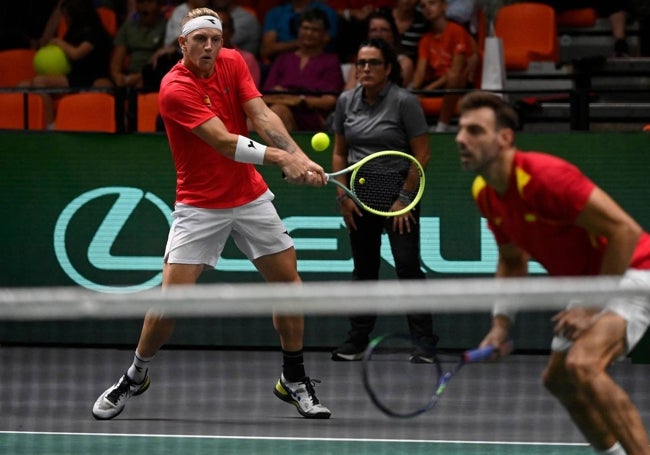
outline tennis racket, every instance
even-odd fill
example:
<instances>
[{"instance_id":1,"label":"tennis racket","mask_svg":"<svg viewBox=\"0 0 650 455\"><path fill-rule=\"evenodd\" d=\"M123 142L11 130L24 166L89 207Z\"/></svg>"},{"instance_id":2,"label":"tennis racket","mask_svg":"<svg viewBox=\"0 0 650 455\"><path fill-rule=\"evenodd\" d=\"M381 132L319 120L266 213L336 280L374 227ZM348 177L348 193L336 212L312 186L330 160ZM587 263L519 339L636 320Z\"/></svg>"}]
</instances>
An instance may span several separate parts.
<instances>
[{"instance_id":1,"label":"tennis racket","mask_svg":"<svg viewBox=\"0 0 650 455\"><path fill-rule=\"evenodd\" d=\"M391 417L406 418L418 416L434 408L451 380L465 364L483 360L491 356L496 350L492 346L466 351L458 358L454 358L455 364L452 369L445 371L433 345L420 344L414 341L411 336L403 334L389 334L372 339L363 355L362 378L364 386L373 404L384 413ZM427 360L416 363L409 362L409 355L415 348Z\"/></svg>"},{"instance_id":2,"label":"tennis racket","mask_svg":"<svg viewBox=\"0 0 650 455\"><path fill-rule=\"evenodd\" d=\"M419 162L411 155L397 151L381 151L372 154L344 169L333 173L325 174L329 182L340 188L360 207L370 213L381 216L398 216L411 211L420 200L424 192L425 178L424 170ZM404 208L394 211L390 209L398 199L404 204ZM349 187L336 178L349 174Z\"/></svg>"}]
</instances>

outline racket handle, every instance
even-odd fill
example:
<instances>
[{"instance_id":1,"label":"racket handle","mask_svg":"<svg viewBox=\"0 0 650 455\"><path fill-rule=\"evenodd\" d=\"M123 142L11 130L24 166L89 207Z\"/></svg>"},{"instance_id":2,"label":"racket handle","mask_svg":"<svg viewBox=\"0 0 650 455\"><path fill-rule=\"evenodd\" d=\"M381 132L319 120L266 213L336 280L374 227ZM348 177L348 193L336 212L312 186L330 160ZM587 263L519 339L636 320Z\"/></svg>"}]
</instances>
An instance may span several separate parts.
<instances>
[{"instance_id":1,"label":"racket handle","mask_svg":"<svg viewBox=\"0 0 650 455\"><path fill-rule=\"evenodd\" d=\"M470 350L465 351L463 354L463 360L467 363L477 362L484 360L488 358L495 352L496 348L493 346L486 346L486 347Z\"/></svg>"}]
</instances>

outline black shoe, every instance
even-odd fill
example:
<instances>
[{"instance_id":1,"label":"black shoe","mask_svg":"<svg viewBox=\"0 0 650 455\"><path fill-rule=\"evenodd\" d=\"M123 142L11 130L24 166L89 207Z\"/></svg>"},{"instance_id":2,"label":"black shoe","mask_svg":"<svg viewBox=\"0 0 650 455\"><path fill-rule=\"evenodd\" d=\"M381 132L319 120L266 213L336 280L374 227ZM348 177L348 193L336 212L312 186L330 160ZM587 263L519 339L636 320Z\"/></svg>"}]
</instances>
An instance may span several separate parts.
<instances>
[{"instance_id":1,"label":"black shoe","mask_svg":"<svg viewBox=\"0 0 650 455\"><path fill-rule=\"evenodd\" d=\"M626 40L624 39L619 39L615 41L614 46L614 57L618 58L629 57L629 46Z\"/></svg>"},{"instance_id":2,"label":"black shoe","mask_svg":"<svg viewBox=\"0 0 650 455\"><path fill-rule=\"evenodd\" d=\"M415 343L415 347L410 356L408 360L412 363L418 363L416 364L424 363L429 364L434 362L435 358L437 342L438 342L438 336L434 335L433 337L421 340Z\"/></svg>"},{"instance_id":3,"label":"black shoe","mask_svg":"<svg viewBox=\"0 0 650 455\"><path fill-rule=\"evenodd\" d=\"M418 347L414 349L409 358L410 363L423 364L429 364L434 362L435 352L425 350Z\"/></svg>"},{"instance_id":4,"label":"black shoe","mask_svg":"<svg viewBox=\"0 0 650 455\"><path fill-rule=\"evenodd\" d=\"M367 346L367 343L363 344L356 343L350 340L348 340L332 352L332 360L337 361L357 361L362 359L364 355L364 352Z\"/></svg>"}]
</instances>

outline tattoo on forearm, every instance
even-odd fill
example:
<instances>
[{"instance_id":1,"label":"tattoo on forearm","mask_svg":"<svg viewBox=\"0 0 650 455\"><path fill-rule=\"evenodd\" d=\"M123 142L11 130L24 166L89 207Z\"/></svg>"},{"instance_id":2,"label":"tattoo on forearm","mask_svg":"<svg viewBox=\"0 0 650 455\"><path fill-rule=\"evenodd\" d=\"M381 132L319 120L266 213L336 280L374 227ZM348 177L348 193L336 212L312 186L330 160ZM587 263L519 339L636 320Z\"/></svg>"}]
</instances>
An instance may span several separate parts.
<instances>
[{"instance_id":1,"label":"tattoo on forearm","mask_svg":"<svg viewBox=\"0 0 650 455\"><path fill-rule=\"evenodd\" d=\"M272 144L276 147L287 151L292 154L295 152L295 147L292 141L291 141L285 135L280 132L276 130L269 130L271 129L265 131L265 132L271 140Z\"/></svg>"}]
</instances>

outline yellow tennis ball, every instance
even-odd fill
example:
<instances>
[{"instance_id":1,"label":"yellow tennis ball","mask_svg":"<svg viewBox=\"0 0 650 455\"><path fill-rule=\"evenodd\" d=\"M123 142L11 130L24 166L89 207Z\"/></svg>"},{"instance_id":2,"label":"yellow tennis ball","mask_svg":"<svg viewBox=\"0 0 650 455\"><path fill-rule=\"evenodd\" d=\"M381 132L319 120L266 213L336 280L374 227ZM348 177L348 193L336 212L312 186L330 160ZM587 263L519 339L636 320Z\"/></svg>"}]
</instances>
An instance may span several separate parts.
<instances>
[{"instance_id":1,"label":"yellow tennis ball","mask_svg":"<svg viewBox=\"0 0 650 455\"><path fill-rule=\"evenodd\" d=\"M33 65L37 74L42 75L65 75L69 73L71 68L68 60L63 50L59 46L51 44L52 45L47 45L39 49L34 56Z\"/></svg>"},{"instance_id":2,"label":"yellow tennis ball","mask_svg":"<svg viewBox=\"0 0 650 455\"><path fill-rule=\"evenodd\" d=\"M314 150L318 152L324 151L329 147L330 143L330 138L326 133L322 132L318 132L312 136L311 141L311 145Z\"/></svg>"},{"instance_id":3,"label":"yellow tennis ball","mask_svg":"<svg viewBox=\"0 0 650 455\"><path fill-rule=\"evenodd\" d=\"M359 180L359 184L363 185L364 183L365 185L365 178L363 177L362 176Z\"/></svg>"}]
</instances>

